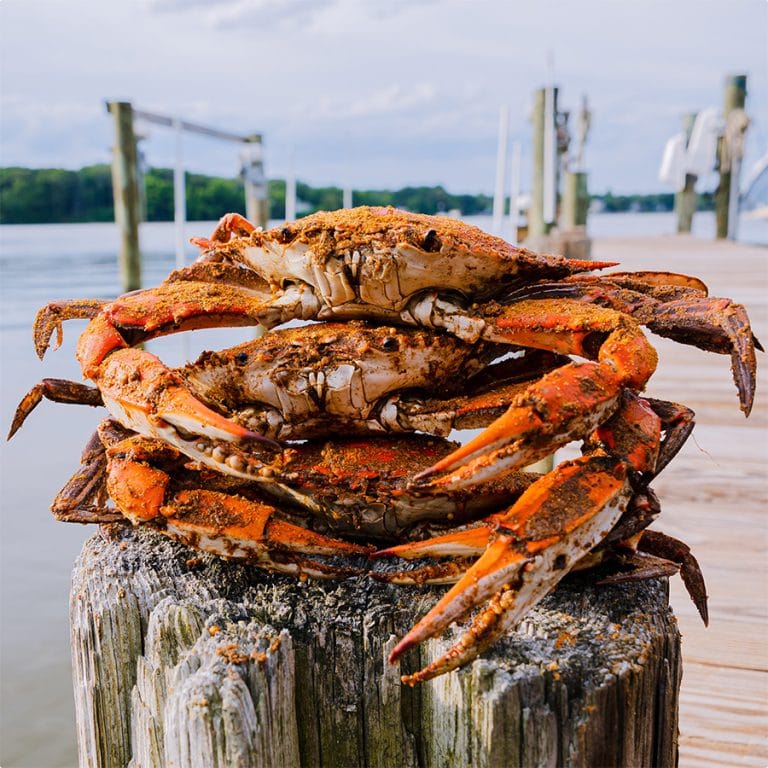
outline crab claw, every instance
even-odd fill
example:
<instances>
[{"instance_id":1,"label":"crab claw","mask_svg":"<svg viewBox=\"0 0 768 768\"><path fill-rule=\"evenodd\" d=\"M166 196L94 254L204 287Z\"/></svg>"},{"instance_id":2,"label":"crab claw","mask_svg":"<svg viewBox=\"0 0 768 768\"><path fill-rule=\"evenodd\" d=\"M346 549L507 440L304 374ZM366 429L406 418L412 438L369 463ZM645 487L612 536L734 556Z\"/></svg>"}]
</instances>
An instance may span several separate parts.
<instances>
[{"instance_id":1,"label":"crab claw","mask_svg":"<svg viewBox=\"0 0 768 768\"><path fill-rule=\"evenodd\" d=\"M623 389L641 391L657 366L657 354L637 324L630 318L613 310L565 299L560 303L545 299L538 301L522 301L504 308L497 316L489 318L493 325L490 338L587 358L586 362L571 362L546 374L514 399L509 409L477 437L414 478L413 489L424 490L463 488L543 458L570 441L586 436L613 414L620 405ZM454 471L450 476L432 478L443 471Z\"/></svg>"},{"instance_id":2,"label":"crab claw","mask_svg":"<svg viewBox=\"0 0 768 768\"><path fill-rule=\"evenodd\" d=\"M260 500L198 487L178 489L178 484L195 483L195 473L177 467L171 475L159 465L175 465L179 454L165 443L136 436L118 442L107 450L106 489L120 512L135 525L148 524L158 528L170 538L222 557L248 561L270 570L319 578L341 578L361 573L360 569L342 567L309 559L304 555L337 556L366 556L371 548L331 538L279 519L273 506Z\"/></svg>"},{"instance_id":3,"label":"crab claw","mask_svg":"<svg viewBox=\"0 0 768 768\"><path fill-rule=\"evenodd\" d=\"M531 386L497 419L479 435L424 471L414 476L412 486L419 490L430 490L462 488L492 478L510 469L532 463L547 456L559 447L581 435L591 432L617 408L620 399L615 376L606 368L596 363L570 363L553 371ZM542 403L548 409L549 418L540 413ZM434 477L444 472L453 473L440 477Z\"/></svg>"},{"instance_id":4,"label":"crab claw","mask_svg":"<svg viewBox=\"0 0 768 768\"><path fill-rule=\"evenodd\" d=\"M143 350L129 348L115 351L105 360L100 369L98 382L103 400L113 415L125 426L147 436L169 439L168 431L175 432L177 428L185 433L212 439L231 440L254 440L264 443L274 449L281 450L281 446L274 441L234 423L196 399L186 387L180 377L168 368L155 356Z\"/></svg>"},{"instance_id":5,"label":"crab claw","mask_svg":"<svg viewBox=\"0 0 768 768\"><path fill-rule=\"evenodd\" d=\"M441 632L449 625L486 600L491 602L478 615L465 635L439 659L416 674L403 677L404 682L414 684L454 669L473 659L509 628L515 625L528 610L553 589L580 559L605 537L623 513L629 494L625 463L614 458L602 456L588 456L564 463L532 485L508 511L496 517L497 526L487 550L466 573L393 649L389 659L392 663L408 649Z\"/></svg>"},{"instance_id":6,"label":"crab claw","mask_svg":"<svg viewBox=\"0 0 768 768\"><path fill-rule=\"evenodd\" d=\"M398 584L454 584L470 568L475 559L485 551L497 525L493 521L496 516L490 516L481 523L420 541L410 542L374 552L370 555L371 559L383 558L396 556L405 559L434 558L445 557L450 559L442 562L402 571L376 571L369 573L375 580Z\"/></svg>"},{"instance_id":7,"label":"crab claw","mask_svg":"<svg viewBox=\"0 0 768 768\"><path fill-rule=\"evenodd\" d=\"M433 537L422 541L410 542L374 552L370 557L377 558L395 556L407 559L415 559L427 557L464 557L479 556L486 550L489 541L498 524L495 519L501 516L495 515L486 519L482 524L458 530L442 535Z\"/></svg>"}]
</instances>

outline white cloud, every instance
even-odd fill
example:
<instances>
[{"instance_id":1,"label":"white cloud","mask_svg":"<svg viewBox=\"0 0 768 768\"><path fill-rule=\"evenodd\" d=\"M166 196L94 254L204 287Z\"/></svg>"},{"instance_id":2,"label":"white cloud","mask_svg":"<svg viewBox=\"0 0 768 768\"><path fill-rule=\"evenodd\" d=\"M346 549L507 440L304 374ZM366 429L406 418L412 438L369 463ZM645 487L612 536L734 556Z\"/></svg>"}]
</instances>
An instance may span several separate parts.
<instances>
[{"instance_id":1,"label":"white cloud","mask_svg":"<svg viewBox=\"0 0 768 768\"><path fill-rule=\"evenodd\" d=\"M352 99L322 97L313 106L311 112L313 119L330 121L372 118L402 114L409 114L429 108L436 100L435 87L430 83L424 82L408 87L398 83L393 83L372 92L363 94Z\"/></svg>"},{"instance_id":2,"label":"white cloud","mask_svg":"<svg viewBox=\"0 0 768 768\"><path fill-rule=\"evenodd\" d=\"M527 107L532 92L547 79L547 49L553 50L562 106L576 109L582 93L587 93L595 114L588 152L593 189L635 190L656 189L655 172L665 138L679 128L682 113L722 101L722 78L731 71L749 71L750 142L767 142L768 109L763 32L768 5L747 0L710 3L702 14L698 0L647 0L642 4L581 0L580 4L511 3L506 0L268 0L135 0L129 3L106 3L102 0L55 0L30 2L0 2L0 65L3 73L0 163L74 166L102 157L111 140L111 124L103 108L104 98L124 98L143 108L238 132L263 132L269 173L284 172L290 147L302 158L301 176L328 183L354 173L356 185L445 182L455 189L491 189L498 109L503 102L512 107L511 133L530 147ZM216 173L230 167L232 147L190 141L190 164L198 171ZM157 129L145 144L155 163L173 162L173 148L167 132ZM35 54L29 54L32 28Z\"/></svg>"},{"instance_id":3,"label":"white cloud","mask_svg":"<svg viewBox=\"0 0 768 768\"><path fill-rule=\"evenodd\" d=\"M242 25L250 26L254 24L268 27L290 21L294 23L309 24L316 17L338 0L218 0L214 2L207 0L144 0L149 10L164 13L169 13L193 11L199 14L206 24L218 28L236 28Z\"/></svg>"}]
</instances>

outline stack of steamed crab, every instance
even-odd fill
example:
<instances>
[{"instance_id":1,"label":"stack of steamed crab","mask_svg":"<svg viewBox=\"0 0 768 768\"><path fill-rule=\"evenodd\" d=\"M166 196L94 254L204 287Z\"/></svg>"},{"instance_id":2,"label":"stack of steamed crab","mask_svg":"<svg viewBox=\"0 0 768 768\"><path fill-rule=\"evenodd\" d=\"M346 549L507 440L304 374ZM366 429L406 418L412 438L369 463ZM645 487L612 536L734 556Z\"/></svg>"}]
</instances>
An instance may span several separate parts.
<instances>
[{"instance_id":1,"label":"stack of steamed crab","mask_svg":"<svg viewBox=\"0 0 768 768\"><path fill-rule=\"evenodd\" d=\"M755 387L755 342L744 308L727 299L711 298L700 279L666 272L601 272L616 264L534 254L456 220L372 207L313 215L265 232L234 213L223 217L210 239L195 239L202 252L193 266L173 272L161 285L106 301L84 299L50 303L36 317L34 337L41 358L67 318L90 318L76 350L83 373L96 386L45 378L22 399L11 429L12 435L41 399L104 406L110 411L83 453L82 466L53 502L54 514L64 521L147 525L198 549L303 578L342 578L368 570L377 578L399 583L454 584L393 650L390 660L474 612L463 635L443 657L403 681L423 681L467 663L511 628L569 572L598 565L606 582L679 572L706 623L706 594L698 565L685 544L647 528L660 510L649 484L678 451L693 427L693 413L687 407L642 396L658 358L642 329L730 357L742 411L749 415ZM223 352L206 352L194 363L174 370L139 345L152 337L196 328L258 324L270 329L294 319L314 323L274 331ZM582 454L541 475L525 468L578 439ZM484 430L463 446L445 439L456 428ZM403 565L377 567L383 559Z\"/></svg>"}]
</instances>

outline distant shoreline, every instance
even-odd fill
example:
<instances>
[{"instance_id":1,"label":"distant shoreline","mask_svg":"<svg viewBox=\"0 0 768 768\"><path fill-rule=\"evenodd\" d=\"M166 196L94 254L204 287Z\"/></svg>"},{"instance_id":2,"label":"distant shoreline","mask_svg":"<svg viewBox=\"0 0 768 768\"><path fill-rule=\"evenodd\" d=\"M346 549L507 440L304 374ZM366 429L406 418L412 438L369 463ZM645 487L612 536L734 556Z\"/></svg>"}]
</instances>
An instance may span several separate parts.
<instances>
[{"instance_id":1,"label":"distant shoreline","mask_svg":"<svg viewBox=\"0 0 768 768\"><path fill-rule=\"evenodd\" d=\"M104 164L87 166L77 170L11 167L0 168L0 224L86 223L114 221L110 166ZM353 190L354 205L389 205L423 213L434 214L457 211L463 216L491 214L492 198L484 194L454 194L438 186L404 187L397 190ZM225 211L245 212L242 180L186 173L187 220L215 220ZM148 168L144 174L143 201L146 221L173 221L173 171L165 168ZM590 196L594 208L603 212L666 212L674 209L674 195L670 193L618 195L608 193ZM343 189L337 186L315 187L297 181L298 213L304 215L321 209L330 210L342 207ZM285 219L285 179L268 180L269 215L270 219ZM712 194L699 195L699 210L711 210Z\"/></svg>"}]
</instances>

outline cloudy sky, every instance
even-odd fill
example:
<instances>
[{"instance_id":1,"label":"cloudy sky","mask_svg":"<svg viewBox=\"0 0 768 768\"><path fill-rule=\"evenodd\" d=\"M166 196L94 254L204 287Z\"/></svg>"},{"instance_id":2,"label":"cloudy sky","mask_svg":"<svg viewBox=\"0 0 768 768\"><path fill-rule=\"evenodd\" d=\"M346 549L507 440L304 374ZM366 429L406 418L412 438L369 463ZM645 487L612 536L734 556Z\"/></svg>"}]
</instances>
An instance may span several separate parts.
<instances>
[{"instance_id":1,"label":"cloudy sky","mask_svg":"<svg viewBox=\"0 0 768 768\"><path fill-rule=\"evenodd\" d=\"M137 106L241 133L263 132L268 176L284 176L293 160L298 178L317 184L333 183L371 188L440 183L455 192L492 191L499 106L509 105L511 138L522 142L524 159L530 152L530 94L552 78L561 87L561 106L576 111L586 93L594 115L586 156L592 191L647 192L664 190L656 178L664 142L679 129L683 113L721 104L724 78L729 72L749 75L748 109L753 119L747 158L754 161L768 149L768 1L759 0L409 0L0 0L1 165L73 168L110 159L111 127L104 100L130 100ZM239 170L236 146L190 136L183 141L189 170L231 176ZM174 155L173 138L166 129L151 127L143 146L151 166L172 165ZM524 160L524 186L529 178L529 164Z\"/></svg>"}]
</instances>

